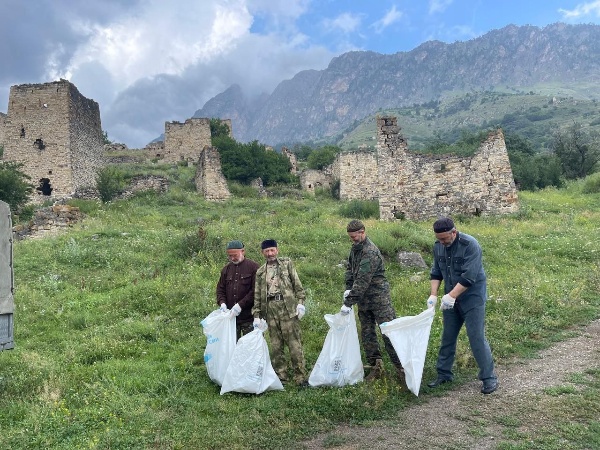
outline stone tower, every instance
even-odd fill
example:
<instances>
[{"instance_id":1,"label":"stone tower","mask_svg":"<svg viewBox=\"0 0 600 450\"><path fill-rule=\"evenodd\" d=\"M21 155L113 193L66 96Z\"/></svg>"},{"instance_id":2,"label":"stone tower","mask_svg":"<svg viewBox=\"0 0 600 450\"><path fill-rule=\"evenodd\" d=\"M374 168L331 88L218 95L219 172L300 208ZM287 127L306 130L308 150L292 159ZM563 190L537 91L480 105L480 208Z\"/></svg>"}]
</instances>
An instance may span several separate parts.
<instances>
[{"instance_id":1,"label":"stone tower","mask_svg":"<svg viewBox=\"0 0 600 450\"><path fill-rule=\"evenodd\" d=\"M71 195L78 191L95 185L96 171L103 166L103 137L98 103L81 95L76 86L66 80L63 80L41 84L27 84L11 86L8 109L4 129L4 155L2 159L23 163L23 171L30 176L40 195L61 197Z\"/></svg>"},{"instance_id":2,"label":"stone tower","mask_svg":"<svg viewBox=\"0 0 600 450\"><path fill-rule=\"evenodd\" d=\"M211 146L211 140L210 119L206 118L189 118L183 123L175 121L165 123L164 154L164 161L169 162L185 161L194 163L198 161L200 154L205 146Z\"/></svg>"},{"instance_id":3,"label":"stone tower","mask_svg":"<svg viewBox=\"0 0 600 450\"><path fill-rule=\"evenodd\" d=\"M226 180L222 173L220 155L217 149L213 147L207 146L201 151L196 169L195 182L197 191L201 193L206 200L215 201L225 201L231 197Z\"/></svg>"}]
</instances>

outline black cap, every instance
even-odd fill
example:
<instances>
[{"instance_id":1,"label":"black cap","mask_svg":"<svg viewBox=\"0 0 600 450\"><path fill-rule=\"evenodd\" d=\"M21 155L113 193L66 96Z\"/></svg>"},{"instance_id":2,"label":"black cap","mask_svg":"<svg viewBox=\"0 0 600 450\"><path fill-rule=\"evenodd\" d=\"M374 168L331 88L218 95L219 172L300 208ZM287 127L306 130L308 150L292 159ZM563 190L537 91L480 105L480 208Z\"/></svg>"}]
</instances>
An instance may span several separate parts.
<instances>
[{"instance_id":1,"label":"black cap","mask_svg":"<svg viewBox=\"0 0 600 450\"><path fill-rule=\"evenodd\" d=\"M441 218L437 220L434 222L433 227L435 233L441 233L450 231L454 229L455 227L454 222L449 218Z\"/></svg>"},{"instance_id":2,"label":"black cap","mask_svg":"<svg viewBox=\"0 0 600 450\"><path fill-rule=\"evenodd\" d=\"M264 240L261 244L261 249L263 250L267 248L276 247L277 247L277 242L273 239L266 239L268 240Z\"/></svg>"}]
</instances>

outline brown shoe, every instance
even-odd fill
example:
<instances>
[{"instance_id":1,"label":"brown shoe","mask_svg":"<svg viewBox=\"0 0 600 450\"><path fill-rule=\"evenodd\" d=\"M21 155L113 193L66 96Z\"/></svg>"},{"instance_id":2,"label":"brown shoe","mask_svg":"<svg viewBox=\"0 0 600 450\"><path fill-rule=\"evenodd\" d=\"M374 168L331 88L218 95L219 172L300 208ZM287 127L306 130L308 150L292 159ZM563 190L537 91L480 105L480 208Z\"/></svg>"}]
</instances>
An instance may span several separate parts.
<instances>
[{"instance_id":1,"label":"brown shoe","mask_svg":"<svg viewBox=\"0 0 600 450\"><path fill-rule=\"evenodd\" d=\"M371 370L365 379L365 381L370 382L383 378L385 371L382 360L381 359L377 359L374 366L373 365Z\"/></svg>"}]
</instances>

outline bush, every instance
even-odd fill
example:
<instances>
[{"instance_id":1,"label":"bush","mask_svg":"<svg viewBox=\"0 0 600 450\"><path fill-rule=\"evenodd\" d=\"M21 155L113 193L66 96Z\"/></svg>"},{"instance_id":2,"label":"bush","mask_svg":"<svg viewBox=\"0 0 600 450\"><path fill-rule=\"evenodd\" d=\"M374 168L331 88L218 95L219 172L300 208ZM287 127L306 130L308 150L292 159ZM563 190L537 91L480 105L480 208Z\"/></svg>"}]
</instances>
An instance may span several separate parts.
<instances>
[{"instance_id":1,"label":"bush","mask_svg":"<svg viewBox=\"0 0 600 450\"><path fill-rule=\"evenodd\" d=\"M125 176L121 170L113 166L108 166L99 170L96 177L96 183L100 198L103 203L110 201L122 192L126 185Z\"/></svg>"},{"instance_id":2,"label":"bush","mask_svg":"<svg viewBox=\"0 0 600 450\"><path fill-rule=\"evenodd\" d=\"M30 195L33 191L34 186L29 182L30 177L20 170L24 164L12 162L4 162L0 164L0 199L8 204L13 213L17 212L25 205L28 200Z\"/></svg>"},{"instance_id":3,"label":"bush","mask_svg":"<svg viewBox=\"0 0 600 450\"><path fill-rule=\"evenodd\" d=\"M228 182L228 188L232 196L236 198L259 198L259 194L258 189L249 185L242 184L237 182Z\"/></svg>"},{"instance_id":4,"label":"bush","mask_svg":"<svg viewBox=\"0 0 600 450\"><path fill-rule=\"evenodd\" d=\"M582 193L587 194L600 193L600 174L598 172L588 176L584 179L584 183L582 189Z\"/></svg>"},{"instance_id":5,"label":"bush","mask_svg":"<svg viewBox=\"0 0 600 450\"><path fill-rule=\"evenodd\" d=\"M340 206L339 213L342 217L357 219L379 218L379 205L377 200L352 200Z\"/></svg>"}]
</instances>

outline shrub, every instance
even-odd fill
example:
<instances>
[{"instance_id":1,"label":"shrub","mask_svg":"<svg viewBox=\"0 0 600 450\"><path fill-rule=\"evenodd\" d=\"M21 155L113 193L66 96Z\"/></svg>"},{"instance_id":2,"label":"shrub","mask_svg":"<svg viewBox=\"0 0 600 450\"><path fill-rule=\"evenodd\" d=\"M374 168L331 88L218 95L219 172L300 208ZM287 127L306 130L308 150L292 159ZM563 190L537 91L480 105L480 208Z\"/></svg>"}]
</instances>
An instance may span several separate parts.
<instances>
[{"instance_id":1,"label":"shrub","mask_svg":"<svg viewBox=\"0 0 600 450\"><path fill-rule=\"evenodd\" d=\"M33 190L33 185L29 183L30 177L20 170L24 164L12 162L4 162L0 164L0 200L8 203L10 208L13 213L18 211L24 206Z\"/></svg>"},{"instance_id":2,"label":"shrub","mask_svg":"<svg viewBox=\"0 0 600 450\"><path fill-rule=\"evenodd\" d=\"M124 173L116 167L112 166L108 166L99 170L96 177L96 183L98 192L103 203L110 201L123 191L126 185Z\"/></svg>"},{"instance_id":3,"label":"shrub","mask_svg":"<svg viewBox=\"0 0 600 450\"><path fill-rule=\"evenodd\" d=\"M600 171L589 176L584 179L584 183L582 189L582 193L587 194L600 193Z\"/></svg>"},{"instance_id":4,"label":"shrub","mask_svg":"<svg viewBox=\"0 0 600 450\"><path fill-rule=\"evenodd\" d=\"M372 218L379 219L379 205L377 200L352 200L340 206L339 213L342 217L358 219L363 219Z\"/></svg>"}]
</instances>

